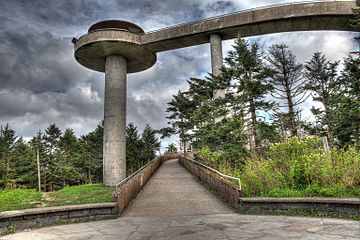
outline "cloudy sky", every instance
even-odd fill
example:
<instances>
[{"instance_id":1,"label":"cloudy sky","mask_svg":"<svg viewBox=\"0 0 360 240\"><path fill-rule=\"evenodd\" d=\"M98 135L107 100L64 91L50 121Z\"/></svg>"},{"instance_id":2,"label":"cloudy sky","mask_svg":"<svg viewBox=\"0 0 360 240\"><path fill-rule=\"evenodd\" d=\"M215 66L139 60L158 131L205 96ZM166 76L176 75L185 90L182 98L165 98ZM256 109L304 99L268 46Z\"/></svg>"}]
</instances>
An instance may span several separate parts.
<instances>
[{"instance_id":1,"label":"cloudy sky","mask_svg":"<svg viewBox=\"0 0 360 240\"><path fill-rule=\"evenodd\" d=\"M72 37L78 37L86 33L89 26L98 21L106 19L121 19L130 21L142 26L145 32L180 23L210 17L254 7L269 5L276 3L293 1L263 0L231 0L225 1L203 0L39 0L0 0L0 126L8 123L21 136L27 139L40 129L45 129L50 123L55 123L63 129L72 127L78 136L93 130L103 117L104 75L85 68L76 62L73 57ZM156 129L166 126L166 104L179 89L183 90L187 88L186 81L189 77L201 77L210 72L209 46L207 44L167 52L159 53L156 65L146 71L128 75L128 109L127 116L128 122L134 122L141 130L147 122ZM323 51L330 60L342 59L347 53L356 49L356 42L352 39L355 34L343 32L299 32L297 33L285 33L249 38L250 41L259 41L265 50L271 44L284 42L289 45L300 61L307 61L315 51ZM232 41L224 41L224 54L231 49ZM307 102L304 107L310 107L311 102Z\"/></svg>"}]
</instances>

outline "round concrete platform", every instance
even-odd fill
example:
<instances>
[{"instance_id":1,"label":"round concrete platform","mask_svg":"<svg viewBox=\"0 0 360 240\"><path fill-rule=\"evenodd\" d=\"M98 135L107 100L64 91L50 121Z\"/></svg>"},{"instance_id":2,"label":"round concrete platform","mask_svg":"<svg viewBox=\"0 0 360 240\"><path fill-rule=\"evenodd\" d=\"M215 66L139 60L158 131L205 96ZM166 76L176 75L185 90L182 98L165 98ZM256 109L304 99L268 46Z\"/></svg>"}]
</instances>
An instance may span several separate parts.
<instances>
[{"instance_id":1,"label":"round concrete platform","mask_svg":"<svg viewBox=\"0 0 360 240\"><path fill-rule=\"evenodd\" d=\"M101 30L96 30L80 37L75 44L75 59L82 65L96 71L105 72L105 67L106 57L112 55L118 55L126 57L128 61L128 66L127 73L133 73L143 71L153 66L156 62L156 54L147 50L141 43L139 34L128 32L121 29L118 30L114 29L105 29Z\"/></svg>"}]
</instances>

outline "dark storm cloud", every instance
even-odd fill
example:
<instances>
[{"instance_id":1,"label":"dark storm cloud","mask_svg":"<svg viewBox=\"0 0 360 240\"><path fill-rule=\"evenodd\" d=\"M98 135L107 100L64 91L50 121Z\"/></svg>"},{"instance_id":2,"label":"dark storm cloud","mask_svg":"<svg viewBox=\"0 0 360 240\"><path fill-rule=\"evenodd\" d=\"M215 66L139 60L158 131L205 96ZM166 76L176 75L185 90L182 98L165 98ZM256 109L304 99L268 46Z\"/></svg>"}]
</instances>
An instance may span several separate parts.
<instances>
[{"instance_id":1,"label":"dark storm cloud","mask_svg":"<svg viewBox=\"0 0 360 240\"><path fill-rule=\"evenodd\" d=\"M71 51L70 39L66 38L58 38L49 32L26 32L2 31L0 35L3 47L1 51L2 55L8 57L0 58L0 64L3 69L0 73L1 83L1 88L25 88L35 92L51 91L60 92L64 92L73 82L76 78L80 78L81 70L76 65L73 59L68 57L73 55Z\"/></svg>"},{"instance_id":2,"label":"dark storm cloud","mask_svg":"<svg viewBox=\"0 0 360 240\"><path fill-rule=\"evenodd\" d=\"M72 127L78 135L84 134L93 129L103 118L104 75L84 68L73 59L73 46L70 42L72 37L78 37L87 32L88 27L95 22L106 19L123 19L136 23L149 31L176 24L232 12L251 7L279 2L275 0L252 1L248 0L239 1L189 0L168 1L160 0L44 0L2 0L0 7L0 125L8 122L20 135L31 137L37 130L46 128L50 123L57 123L62 129ZM133 122L141 128L147 122L157 129L166 126L166 104L179 89L183 90L187 88L186 80L191 77L200 77L206 75L210 70L209 45L203 45L158 54L158 60L155 66L141 73L128 74L128 122ZM305 59L315 47L319 50L333 49L331 59L338 58L352 47L352 43L348 41L348 35L325 34L321 35L310 33L305 40L302 34L289 34L257 38L266 46L284 39L293 45L296 53L300 54L300 59ZM224 45L224 53L230 49L231 41L227 41ZM304 46L305 41L311 48Z\"/></svg>"},{"instance_id":3,"label":"dark storm cloud","mask_svg":"<svg viewBox=\"0 0 360 240\"><path fill-rule=\"evenodd\" d=\"M150 1L113 1L69 0L65 1L45 0L30 1L22 0L7 0L1 2L0 19L0 125L8 122L22 135L29 137L40 128L44 128L49 124L55 121L61 128L70 127L75 128L77 134L83 134L93 129L103 116L103 74L93 72L79 65L73 58L73 47L70 41L73 36L79 36L86 32L88 27L95 22L105 19L124 19L135 22L144 27L147 31L169 25L202 18L209 12L220 11L232 11L232 5L230 1L162 1L158 0ZM156 66L142 73L129 75L128 119L142 127L146 121L158 128L163 127L166 122L164 109L172 94L176 94L177 90L186 88L186 78L204 72L204 61L199 62L195 60L204 58L203 54L204 48L193 51L175 51L167 53L159 54L159 60Z\"/></svg>"}]
</instances>

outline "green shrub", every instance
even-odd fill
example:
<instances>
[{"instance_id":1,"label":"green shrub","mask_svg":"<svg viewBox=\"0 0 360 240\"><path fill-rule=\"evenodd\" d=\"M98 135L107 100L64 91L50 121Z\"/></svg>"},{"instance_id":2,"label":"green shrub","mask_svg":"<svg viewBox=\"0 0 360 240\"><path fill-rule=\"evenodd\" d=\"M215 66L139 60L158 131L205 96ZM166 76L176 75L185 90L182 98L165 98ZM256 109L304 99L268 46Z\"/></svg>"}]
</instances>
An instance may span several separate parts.
<instances>
[{"instance_id":1,"label":"green shrub","mask_svg":"<svg viewBox=\"0 0 360 240\"><path fill-rule=\"evenodd\" d=\"M301 190L292 189L284 188L275 188L271 190L266 192L261 193L261 196L264 197L277 197L279 198L284 197L302 197L303 195L303 191Z\"/></svg>"},{"instance_id":2,"label":"green shrub","mask_svg":"<svg viewBox=\"0 0 360 240\"><path fill-rule=\"evenodd\" d=\"M196 153L196 158L205 164L210 166L213 167L217 167L219 162L220 154L221 153L211 151L211 149L207 146L206 146L202 148Z\"/></svg>"},{"instance_id":3,"label":"green shrub","mask_svg":"<svg viewBox=\"0 0 360 240\"><path fill-rule=\"evenodd\" d=\"M232 159L228 160L227 155L222 152L213 152L210 148L206 147L199 150L196 157L205 164L217 169L225 174L235 176L241 179L245 196L262 196L285 197L313 196L334 197L359 197L360 173L360 156L354 147L349 147L345 149L331 149L329 154L324 153L322 141L319 137L308 137L304 139L300 139L296 137L292 137L281 143L276 143L270 146L269 150L265 156L258 157L254 156L244 164L243 160L235 161Z\"/></svg>"},{"instance_id":4,"label":"green shrub","mask_svg":"<svg viewBox=\"0 0 360 240\"><path fill-rule=\"evenodd\" d=\"M314 185L315 186L309 186L305 189L303 190L303 194L304 196L313 197L319 196L326 197L339 197L344 198L349 197L349 198L353 197L358 198L360 195L360 188L357 186L344 186L340 184L338 184L328 187L322 187Z\"/></svg>"},{"instance_id":5,"label":"green shrub","mask_svg":"<svg viewBox=\"0 0 360 240\"><path fill-rule=\"evenodd\" d=\"M309 186L303 190L283 188L275 188L271 190L261 193L262 198L263 197L319 197L325 197L348 198L355 198L360 196L360 189L355 186L349 186L345 187L339 184L329 187L322 187L315 185Z\"/></svg>"}]
</instances>

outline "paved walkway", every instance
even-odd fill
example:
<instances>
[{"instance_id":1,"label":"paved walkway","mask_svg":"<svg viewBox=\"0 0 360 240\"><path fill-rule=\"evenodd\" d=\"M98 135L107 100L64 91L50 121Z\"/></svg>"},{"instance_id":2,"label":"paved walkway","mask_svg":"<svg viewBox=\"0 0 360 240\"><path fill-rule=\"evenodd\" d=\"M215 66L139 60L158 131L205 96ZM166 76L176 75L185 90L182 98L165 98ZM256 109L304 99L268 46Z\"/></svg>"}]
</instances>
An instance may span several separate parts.
<instances>
[{"instance_id":1,"label":"paved walkway","mask_svg":"<svg viewBox=\"0 0 360 240\"><path fill-rule=\"evenodd\" d=\"M215 239L228 239L232 240L249 239L315 239L320 240L343 239L359 239L359 222L336 219L309 218L272 216L258 216L242 215L235 213L197 182L195 178L179 165L176 159L164 163L151 179L124 213L122 217L117 219L50 227L15 234L6 236L0 239L32 240L79 239L90 240L121 240L126 239L143 240L152 239L183 240L202 239L206 240Z\"/></svg>"},{"instance_id":2,"label":"paved walkway","mask_svg":"<svg viewBox=\"0 0 360 240\"><path fill-rule=\"evenodd\" d=\"M216 197L199 183L189 172L178 163L178 160L170 160L163 163L159 169L150 179L136 198L123 214L126 217L134 216L138 217L153 216L177 216L214 214L229 213L233 213L233 210L226 206L221 200Z\"/></svg>"}]
</instances>

